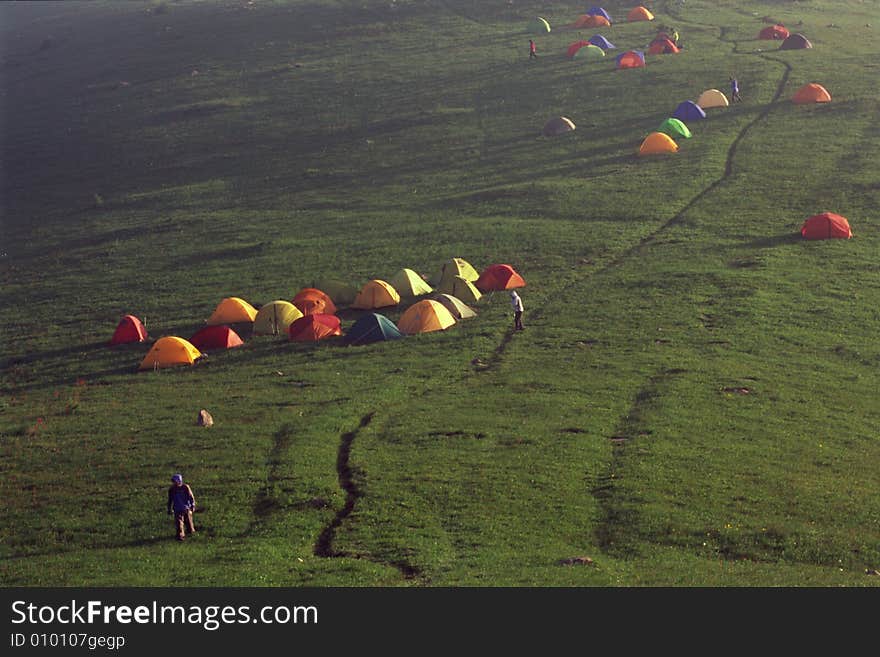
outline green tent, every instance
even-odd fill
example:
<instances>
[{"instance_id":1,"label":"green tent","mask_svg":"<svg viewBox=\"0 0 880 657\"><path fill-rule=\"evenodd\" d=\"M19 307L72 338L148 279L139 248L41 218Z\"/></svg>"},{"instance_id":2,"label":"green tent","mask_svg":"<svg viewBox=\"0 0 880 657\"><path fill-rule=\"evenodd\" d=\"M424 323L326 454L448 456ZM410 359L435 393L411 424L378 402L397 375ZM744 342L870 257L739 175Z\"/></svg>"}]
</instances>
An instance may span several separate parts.
<instances>
[{"instance_id":1,"label":"green tent","mask_svg":"<svg viewBox=\"0 0 880 657\"><path fill-rule=\"evenodd\" d=\"M531 34L543 34L548 33L552 30L547 20L541 17L537 17L529 23L526 28L526 31Z\"/></svg>"},{"instance_id":2,"label":"green tent","mask_svg":"<svg viewBox=\"0 0 880 657\"><path fill-rule=\"evenodd\" d=\"M600 59L606 56L605 51L598 46L591 44L580 48L574 53L574 58L579 59Z\"/></svg>"},{"instance_id":3,"label":"green tent","mask_svg":"<svg viewBox=\"0 0 880 657\"><path fill-rule=\"evenodd\" d=\"M297 319L303 316L302 312L291 303L284 300L277 300L261 307L256 314L253 326L253 333L265 335L286 335L290 324Z\"/></svg>"},{"instance_id":4,"label":"green tent","mask_svg":"<svg viewBox=\"0 0 880 657\"><path fill-rule=\"evenodd\" d=\"M661 132L675 139L679 137L687 138L691 138L692 134L686 125L681 120L674 118L668 118L658 127L657 132Z\"/></svg>"},{"instance_id":5,"label":"green tent","mask_svg":"<svg viewBox=\"0 0 880 657\"><path fill-rule=\"evenodd\" d=\"M328 279L316 280L311 287L320 290L330 297L336 306L346 306L353 303L359 291L357 287L335 279Z\"/></svg>"},{"instance_id":6,"label":"green tent","mask_svg":"<svg viewBox=\"0 0 880 657\"><path fill-rule=\"evenodd\" d=\"M471 318L476 316L476 312L462 301L456 297L448 294L437 294L432 298L444 305L457 320Z\"/></svg>"},{"instance_id":7,"label":"green tent","mask_svg":"<svg viewBox=\"0 0 880 657\"><path fill-rule=\"evenodd\" d=\"M404 268L399 271L388 281L398 292L402 298L414 297L431 293L433 289L420 275L411 269Z\"/></svg>"}]
</instances>

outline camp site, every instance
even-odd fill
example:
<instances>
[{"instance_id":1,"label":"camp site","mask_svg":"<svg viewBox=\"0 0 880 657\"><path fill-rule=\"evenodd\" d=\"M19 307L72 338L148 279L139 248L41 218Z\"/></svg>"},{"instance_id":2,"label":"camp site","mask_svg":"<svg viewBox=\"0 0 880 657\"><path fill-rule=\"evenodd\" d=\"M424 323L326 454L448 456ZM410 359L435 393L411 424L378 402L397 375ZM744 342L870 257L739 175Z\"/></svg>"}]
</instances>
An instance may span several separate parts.
<instances>
[{"instance_id":1,"label":"camp site","mask_svg":"<svg viewBox=\"0 0 880 657\"><path fill-rule=\"evenodd\" d=\"M720 0L582 3L493 0L277 0L0 2L2 169L0 348L1 582L7 587L876 587L880 581L880 132L876 61L880 10L877 2ZM178 541L165 506L172 474L193 487L195 532ZM523 303L522 331L513 326L517 298Z\"/></svg>"}]
</instances>

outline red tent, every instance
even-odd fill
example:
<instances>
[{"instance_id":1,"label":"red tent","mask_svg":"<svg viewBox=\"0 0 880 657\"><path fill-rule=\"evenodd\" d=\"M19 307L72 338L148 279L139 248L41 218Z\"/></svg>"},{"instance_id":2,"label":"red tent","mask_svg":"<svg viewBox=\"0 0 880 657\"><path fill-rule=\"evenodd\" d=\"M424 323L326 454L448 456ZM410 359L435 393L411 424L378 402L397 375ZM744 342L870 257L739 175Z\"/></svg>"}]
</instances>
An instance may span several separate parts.
<instances>
[{"instance_id":1,"label":"red tent","mask_svg":"<svg viewBox=\"0 0 880 657\"><path fill-rule=\"evenodd\" d=\"M777 24L763 28L759 33L759 39L764 40L783 40L789 37L790 35L789 31L781 24Z\"/></svg>"},{"instance_id":2,"label":"red tent","mask_svg":"<svg viewBox=\"0 0 880 657\"><path fill-rule=\"evenodd\" d=\"M566 55L569 59L573 58L579 49L588 45L590 45L589 41L581 40L571 44L568 48Z\"/></svg>"},{"instance_id":3,"label":"red tent","mask_svg":"<svg viewBox=\"0 0 880 657\"><path fill-rule=\"evenodd\" d=\"M292 341L315 341L333 336L342 334L340 320L336 315L317 313L316 314L306 315L294 321L289 327L289 339Z\"/></svg>"},{"instance_id":4,"label":"red tent","mask_svg":"<svg viewBox=\"0 0 880 657\"><path fill-rule=\"evenodd\" d=\"M804 238L811 240L817 240L835 238L848 239L852 237L851 229L847 219L835 213L826 212L809 217L802 226L801 233Z\"/></svg>"},{"instance_id":5,"label":"red tent","mask_svg":"<svg viewBox=\"0 0 880 657\"><path fill-rule=\"evenodd\" d=\"M204 351L216 349L225 349L240 346L244 343L236 332L227 326L223 325L210 325L201 329L190 338L189 342L200 351Z\"/></svg>"},{"instance_id":6,"label":"red tent","mask_svg":"<svg viewBox=\"0 0 880 657\"><path fill-rule=\"evenodd\" d=\"M474 285L482 292L512 289L525 286L526 284L523 278L508 264L495 264L488 267L483 271Z\"/></svg>"},{"instance_id":7,"label":"red tent","mask_svg":"<svg viewBox=\"0 0 880 657\"><path fill-rule=\"evenodd\" d=\"M337 309L330 297L321 290L314 288L304 288L297 293L292 301L293 305L297 307L304 315L314 314L318 313L323 314L335 314Z\"/></svg>"},{"instance_id":8,"label":"red tent","mask_svg":"<svg viewBox=\"0 0 880 657\"><path fill-rule=\"evenodd\" d=\"M146 340L147 336L147 332L141 321L136 317L132 315L125 315L119 322L111 339L110 345L115 345L136 342L142 342Z\"/></svg>"}]
</instances>

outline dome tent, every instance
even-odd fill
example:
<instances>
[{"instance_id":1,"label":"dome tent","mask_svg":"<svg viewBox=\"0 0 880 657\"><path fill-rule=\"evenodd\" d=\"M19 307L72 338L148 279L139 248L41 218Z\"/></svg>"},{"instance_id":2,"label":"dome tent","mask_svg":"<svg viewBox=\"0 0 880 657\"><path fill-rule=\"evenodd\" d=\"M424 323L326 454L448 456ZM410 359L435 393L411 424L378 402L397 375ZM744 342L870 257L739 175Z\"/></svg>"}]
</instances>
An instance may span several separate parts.
<instances>
[{"instance_id":1,"label":"dome tent","mask_svg":"<svg viewBox=\"0 0 880 657\"><path fill-rule=\"evenodd\" d=\"M415 334L443 330L455 324L456 320L445 306L438 301L430 300L422 300L411 306L405 311L398 322L398 329L405 334Z\"/></svg>"},{"instance_id":2,"label":"dome tent","mask_svg":"<svg viewBox=\"0 0 880 657\"><path fill-rule=\"evenodd\" d=\"M254 321L253 333L260 335L279 335L286 334L291 323L304 315L293 303L283 300L277 300L262 306L258 311Z\"/></svg>"},{"instance_id":3,"label":"dome tent","mask_svg":"<svg viewBox=\"0 0 880 657\"><path fill-rule=\"evenodd\" d=\"M431 293L434 289L417 273L413 269L403 268L396 273L388 282L399 294L403 298L410 298Z\"/></svg>"},{"instance_id":4,"label":"dome tent","mask_svg":"<svg viewBox=\"0 0 880 657\"><path fill-rule=\"evenodd\" d=\"M524 279L514 269L510 264L494 264L487 267L480 275L479 279L475 282L475 286L482 292L507 290L526 286Z\"/></svg>"},{"instance_id":5,"label":"dome tent","mask_svg":"<svg viewBox=\"0 0 880 657\"><path fill-rule=\"evenodd\" d=\"M638 21L650 21L654 20L654 16L648 9L643 6L637 6L628 12L627 16L627 20L631 22Z\"/></svg>"},{"instance_id":6,"label":"dome tent","mask_svg":"<svg viewBox=\"0 0 880 657\"><path fill-rule=\"evenodd\" d=\"M708 89L701 94L695 103L703 110L718 107L725 107L729 106L729 102L726 96L720 91L716 89Z\"/></svg>"},{"instance_id":7,"label":"dome tent","mask_svg":"<svg viewBox=\"0 0 880 657\"><path fill-rule=\"evenodd\" d=\"M145 341L148 336L147 332L142 322L136 317L132 315L125 315L119 322L110 341L109 345L115 345Z\"/></svg>"},{"instance_id":8,"label":"dome tent","mask_svg":"<svg viewBox=\"0 0 880 657\"><path fill-rule=\"evenodd\" d=\"M345 339L348 344L356 345L398 339L405 336L391 320L383 315L375 313L368 313L359 318L346 333Z\"/></svg>"},{"instance_id":9,"label":"dome tent","mask_svg":"<svg viewBox=\"0 0 880 657\"><path fill-rule=\"evenodd\" d=\"M593 45L597 46L603 49L603 50L616 49L616 46L605 38L605 37L599 34L596 34L589 39L588 42Z\"/></svg>"},{"instance_id":10,"label":"dome tent","mask_svg":"<svg viewBox=\"0 0 880 657\"><path fill-rule=\"evenodd\" d=\"M685 138L691 138L693 135L685 123L678 119L670 117L663 121L657 129L657 132L662 132L674 139L678 137Z\"/></svg>"},{"instance_id":11,"label":"dome tent","mask_svg":"<svg viewBox=\"0 0 880 657\"><path fill-rule=\"evenodd\" d=\"M526 32L532 34L545 34L551 32L551 28L549 22L542 17L536 17L526 25Z\"/></svg>"},{"instance_id":12,"label":"dome tent","mask_svg":"<svg viewBox=\"0 0 880 657\"><path fill-rule=\"evenodd\" d=\"M560 116L549 120L544 126L541 133L546 137L557 136L576 130L575 124L571 120L566 117Z\"/></svg>"},{"instance_id":13,"label":"dome tent","mask_svg":"<svg viewBox=\"0 0 880 657\"><path fill-rule=\"evenodd\" d=\"M706 115L702 108L693 101L688 100L681 102L671 116L682 121L690 121L694 120L705 119Z\"/></svg>"},{"instance_id":14,"label":"dome tent","mask_svg":"<svg viewBox=\"0 0 880 657\"><path fill-rule=\"evenodd\" d=\"M790 36L790 32L782 24L775 24L777 25L768 26L762 29L759 33L759 40L784 40Z\"/></svg>"},{"instance_id":15,"label":"dome tent","mask_svg":"<svg viewBox=\"0 0 880 657\"><path fill-rule=\"evenodd\" d=\"M812 240L819 240L836 238L841 239L848 239L852 237L852 232L848 220L841 215L829 212L826 212L809 217L802 226L801 230L801 234L805 239Z\"/></svg>"},{"instance_id":16,"label":"dome tent","mask_svg":"<svg viewBox=\"0 0 880 657\"><path fill-rule=\"evenodd\" d=\"M351 307L355 309L367 310L395 306L400 303L400 294L388 283L379 279L373 279L364 285L360 291Z\"/></svg>"},{"instance_id":17,"label":"dome tent","mask_svg":"<svg viewBox=\"0 0 880 657\"><path fill-rule=\"evenodd\" d=\"M326 293L319 289L315 288L303 288L293 297L292 304L304 315L319 313L328 314L335 314L337 309L331 298Z\"/></svg>"},{"instance_id":18,"label":"dome tent","mask_svg":"<svg viewBox=\"0 0 880 657\"><path fill-rule=\"evenodd\" d=\"M789 36L783 40L778 50L811 49L813 44L802 34L796 33Z\"/></svg>"},{"instance_id":19,"label":"dome tent","mask_svg":"<svg viewBox=\"0 0 880 657\"><path fill-rule=\"evenodd\" d=\"M237 297L223 298L207 321L207 325L214 325L253 322L256 316L257 310L246 301Z\"/></svg>"},{"instance_id":20,"label":"dome tent","mask_svg":"<svg viewBox=\"0 0 880 657\"><path fill-rule=\"evenodd\" d=\"M792 103L799 104L822 103L831 102L831 95L823 86L815 83L808 83L800 88L792 97Z\"/></svg>"},{"instance_id":21,"label":"dome tent","mask_svg":"<svg viewBox=\"0 0 880 657\"><path fill-rule=\"evenodd\" d=\"M317 341L342 334L340 320L334 315L317 313L304 316L294 321L288 328L288 336L290 341Z\"/></svg>"},{"instance_id":22,"label":"dome tent","mask_svg":"<svg viewBox=\"0 0 880 657\"><path fill-rule=\"evenodd\" d=\"M673 153L678 151L678 146L673 139L663 132L653 132L648 135L642 143L639 149L639 156L654 154L669 153Z\"/></svg>"},{"instance_id":23,"label":"dome tent","mask_svg":"<svg viewBox=\"0 0 880 657\"><path fill-rule=\"evenodd\" d=\"M198 331L190 338L189 342L197 349L202 352L215 349L226 349L240 346L244 343L238 334L228 326L222 325L211 325L204 327Z\"/></svg>"},{"instance_id":24,"label":"dome tent","mask_svg":"<svg viewBox=\"0 0 880 657\"><path fill-rule=\"evenodd\" d=\"M175 336L161 337L155 342L140 364L139 371L165 368L183 365L192 365L202 355L197 348L185 339Z\"/></svg>"},{"instance_id":25,"label":"dome tent","mask_svg":"<svg viewBox=\"0 0 880 657\"><path fill-rule=\"evenodd\" d=\"M441 293L452 295L466 303L476 303L481 299L482 294L476 287L473 282L466 279L460 276L452 276L444 279L438 287L437 291Z\"/></svg>"}]
</instances>

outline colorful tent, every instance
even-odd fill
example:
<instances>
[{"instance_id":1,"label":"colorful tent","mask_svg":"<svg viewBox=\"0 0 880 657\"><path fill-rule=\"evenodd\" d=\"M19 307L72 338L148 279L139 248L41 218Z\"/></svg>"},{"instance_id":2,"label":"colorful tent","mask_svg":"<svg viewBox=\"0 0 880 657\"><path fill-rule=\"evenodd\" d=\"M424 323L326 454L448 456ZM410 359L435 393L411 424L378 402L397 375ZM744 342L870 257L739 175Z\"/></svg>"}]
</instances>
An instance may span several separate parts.
<instances>
[{"instance_id":1,"label":"colorful tent","mask_svg":"<svg viewBox=\"0 0 880 657\"><path fill-rule=\"evenodd\" d=\"M119 322L110 341L109 345L115 345L145 341L148 336L147 332L143 324L136 316L130 315L124 315Z\"/></svg>"},{"instance_id":2,"label":"colorful tent","mask_svg":"<svg viewBox=\"0 0 880 657\"><path fill-rule=\"evenodd\" d=\"M460 276L469 281L476 281L479 275L469 262L461 258L453 258L443 263L438 273L430 280L437 286L447 277Z\"/></svg>"},{"instance_id":3,"label":"colorful tent","mask_svg":"<svg viewBox=\"0 0 880 657\"><path fill-rule=\"evenodd\" d=\"M400 294L388 283L379 279L373 279L364 285L361 289L352 305L352 308L359 309L374 309L387 307L397 305L400 301Z\"/></svg>"},{"instance_id":4,"label":"colorful tent","mask_svg":"<svg viewBox=\"0 0 880 657\"><path fill-rule=\"evenodd\" d=\"M675 44L670 38L656 38L650 45L646 53L651 55L660 54L674 54L680 52L679 48Z\"/></svg>"},{"instance_id":5,"label":"colorful tent","mask_svg":"<svg viewBox=\"0 0 880 657\"><path fill-rule=\"evenodd\" d=\"M648 9L643 6L638 6L629 11L627 15L627 21L649 21L654 20L654 16Z\"/></svg>"},{"instance_id":6,"label":"colorful tent","mask_svg":"<svg viewBox=\"0 0 880 657\"><path fill-rule=\"evenodd\" d=\"M806 49L812 47L812 43L802 34L796 33L789 36L783 40L778 50Z\"/></svg>"},{"instance_id":7,"label":"colorful tent","mask_svg":"<svg viewBox=\"0 0 880 657\"><path fill-rule=\"evenodd\" d=\"M302 288L296 295L292 301L293 305L299 309L303 315L314 314L335 314L337 309L331 298L322 290L315 288Z\"/></svg>"},{"instance_id":8,"label":"colorful tent","mask_svg":"<svg viewBox=\"0 0 880 657\"><path fill-rule=\"evenodd\" d=\"M437 301L431 300L422 300L411 306L404 312L398 323L398 328L405 334L415 334L443 330L455 324L455 319L446 307Z\"/></svg>"},{"instance_id":9,"label":"colorful tent","mask_svg":"<svg viewBox=\"0 0 880 657\"><path fill-rule=\"evenodd\" d=\"M687 125L680 120L675 118L668 118L664 121L663 121L657 129L657 132L665 133L674 139L679 137L684 138L691 138L692 134Z\"/></svg>"},{"instance_id":10,"label":"colorful tent","mask_svg":"<svg viewBox=\"0 0 880 657\"><path fill-rule=\"evenodd\" d=\"M598 15L585 15L578 18L572 26L578 29L588 27L611 27L611 22L606 17Z\"/></svg>"},{"instance_id":11,"label":"colorful tent","mask_svg":"<svg viewBox=\"0 0 880 657\"><path fill-rule=\"evenodd\" d=\"M431 293L433 289L420 275L411 269L403 268L396 273L390 280L389 283L399 294L403 298L410 298Z\"/></svg>"},{"instance_id":12,"label":"colorful tent","mask_svg":"<svg viewBox=\"0 0 880 657\"><path fill-rule=\"evenodd\" d=\"M227 349L243 345L244 343L238 334L226 325L212 325L206 326L198 331L190 338L189 342L197 349L202 352L215 349Z\"/></svg>"},{"instance_id":13,"label":"colorful tent","mask_svg":"<svg viewBox=\"0 0 880 657\"><path fill-rule=\"evenodd\" d=\"M801 230L802 236L809 240L817 240L835 238L848 239L852 237L852 233L848 220L842 216L831 212L826 212L809 217L804 223Z\"/></svg>"},{"instance_id":14,"label":"colorful tent","mask_svg":"<svg viewBox=\"0 0 880 657\"><path fill-rule=\"evenodd\" d=\"M558 136L572 131L576 129L575 125L571 120L566 117L556 117L550 120L543 126L542 134L547 137L554 136Z\"/></svg>"},{"instance_id":15,"label":"colorful tent","mask_svg":"<svg viewBox=\"0 0 880 657\"><path fill-rule=\"evenodd\" d=\"M335 315L318 313L304 316L296 320L289 326L288 331L289 340L294 341L315 341L342 334L340 320Z\"/></svg>"},{"instance_id":16,"label":"colorful tent","mask_svg":"<svg viewBox=\"0 0 880 657\"><path fill-rule=\"evenodd\" d=\"M161 338L155 342L150 350L140 364L139 370L150 370L171 367L181 365L192 365L201 355L198 349L185 339L174 336Z\"/></svg>"},{"instance_id":17,"label":"colorful tent","mask_svg":"<svg viewBox=\"0 0 880 657\"><path fill-rule=\"evenodd\" d=\"M542 34L549 33L551 29L549 22L542 17L537 17L526 25L526 32L533 34Z\"/></svg>"},{"instance_id":18,"label":"colorful tent","mask_svg":"<svg viewBox=\"0 0 880 657\"><path fill-rule=\"evenodd\" d=\"M514 269L511 265L505 264L493 264L486 268L480 275L479 279L475 282L475 286L482 292L504 290L522 287L526 285L525 281Z\"/></svg>"},{"instance_id":19,"label":"colorful tent","mask_svg":"<svg viewBox=\"0 0 880 657\"><path fill-rule=\"evenodd\" d=\"M662 132L651 132L645 139L641 145L638 153L640 156L653 154L668 153L673 153L678 151L678 146L674 140L666 134Z\"/></svg>"},{"instance_id":20,"label":"colorful tent","mask_svg":"<svg viewBox=\"0 0 880 657\"><path fill-rule=\"evenodd\" d=\"M782 24L775 24L777 25L768 26L762 29L759 33L759 39L764 40L784 40L790 36L790 32Z\"/></svg>"},{"instance_id":21,"label":"colorful tent","mask_svg":"<svg viewBox=\"0 0 880 657\"><path fill-rule=\"evenodd\" d=\"M588 44L575 52L574 57L576 59L597 59L605 56L605 51L598 46L592 44Z\"/></svg>"},{"instance_id":22,"label":"colorful tent","mask_svg":"<svg viewBox=\"0 0 880 657\"><path fill-rule=\"evenodd\" d=\"M357 296L358 290L355 286L345 282L330 278L317 280L310 287L321 290L327 294L334 302L337 306L341 305L346 306L351 304Z\"/></svg>"},{"instance_id":23,"label":"colorful tent","mask_svg":"<svg viewBox=\"0 0 880 657\"><path fill-rule=\"evenodd\" d=\"M799 89L792 98L792 102L796 104L822 103L831 101L831 94L822 86L815 83L809 83Z\"/></svg>"},{"instance_id":24,"label":"colorful tent","mask_svg":"<svg viewBox=\"0 0 880 657\"><path fill-rule=\"evenodd\" d=\"M645 67L645 63L644 52L629 50L617 56L617 68L622 69Z\"/></svg>"},{"instance_id":25,"label":"colorful tent","mask_svg":"<svg viewBox=\"0 0 880 657\"><path fill-rule=\"evenodd\" d=\"M580 40L569 45L566 52L566 56L570 59L574 57L578 50L586 46L590 45L588 41Z\"/></svg>"},{"instance_id":26,"label":"colorful tent","mask_svg":"<svg viewBox=\"0 0 880 657\"><path fill-rule=\"evenodd\" d=\"M368 313L359 318L346 333L345 339L348 344L363 344L398 339L404 336L393 322L383 315L375 313Z\"/></svg>"},{"instance_id":27,"label":"colorful tent","mask_svg":"<svg viewBox=\"0 0 880 657\"><path fill-rule=\"evenodd\" d=\"M703 110L717 107L727 107L729 102L725 95L720 91L716 89L708 89L701 94L695 103Z\"/></svg>"},{"instance_id":28,"label":"colorful tent","mask_svg":"<svg viewBox=\"0 0 880 657\"><path fill-rule=\"evenodd\" d=\"M234 323L253 322L256 316L257 310L247 302L237 297L229 297L222 300L207 321L208 325L230 324Z\"/></svg>"},{"instance_id":29,"label":"colorful tent","mask_svg":"<svg viewBox=\"0 0 880 657\"><path fill-rule=\"evenodd\" d=\"M445 294L437 294L432 298L444 305L457 320L465 319L475 317L477 314L475 310L453 295Z\"/></svg>"},{"instance_id":30,"label":"colorful tent","mask_svg":"<svg viewBox=\"0 0 880 657\"><path fill-rule=\"evenodd\" d=\"M291 323L303 316L302 312L291 303L284 300L277 300L260 307L254 320L253 333L260 335L279 335L286 334Z\"/></svg>"},{"instance_id":31,"label":"colorful tent","mask_svg":"<svg viewBox=\"0 0 880 657\"><path fill-rule=\"evenodd\" d=\"M672 115L672 118L676 118L682 121L690 121L694 120L705 119L706 115L702 108L693 101L688 100L680 103Z\"/></svg>"},{"instance_id":32,"label":"colorful tent","mask_svg":"<svg viewBox=\"0 0 880 657\"><path fill-rule=\"evenodd\" d=\"M478 290L472 282L460 276L452 276L444 279L438 288L438 292L452 295L467 303L476 303L482 297L482 293Z\"/></svg>"},{"instance_id":33,"label":"colorful tent","mask_svg":"<svg viewBox=\"0 0 880 657\"><path fill-rule=\"evenodd\" d=\"M591 7L586 13L591 16L600 16L606 19L609 23L613 22L611 17L604 8L600 7Z\"/></svg>"},{"instance_id":34,"label":"colorful tent","mask_svg":"<svg viewBox=\"0 0 880 657\"><path fill-rule=\"evenodd\" d=\"M597 46L603 49L603 50L614 49L617 47L603 36L598 34L593 36L588 40L590 44Z\"/></svg>"}]
</instances>

